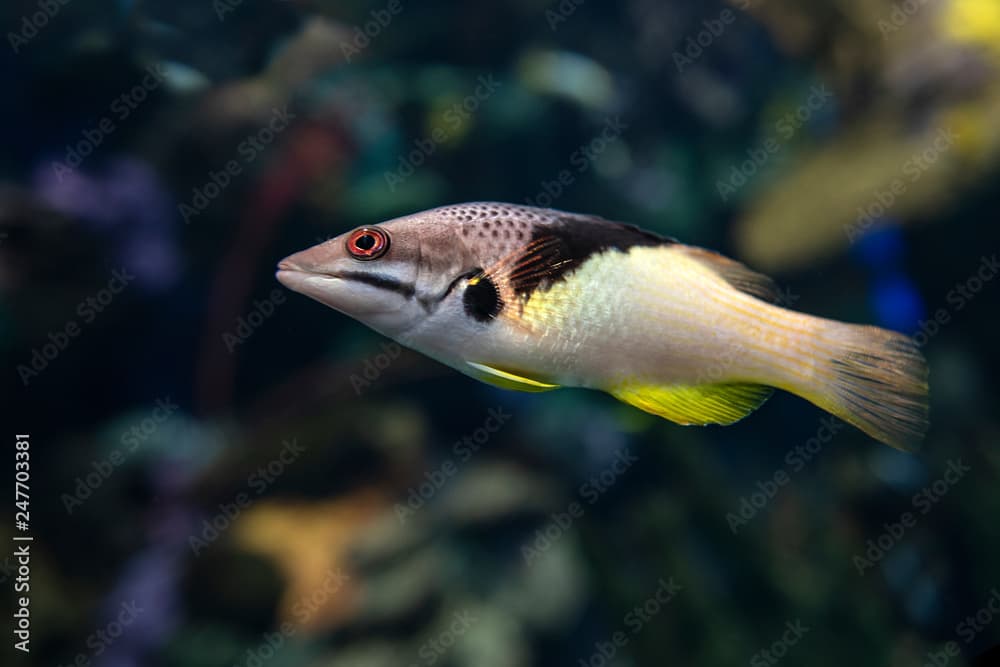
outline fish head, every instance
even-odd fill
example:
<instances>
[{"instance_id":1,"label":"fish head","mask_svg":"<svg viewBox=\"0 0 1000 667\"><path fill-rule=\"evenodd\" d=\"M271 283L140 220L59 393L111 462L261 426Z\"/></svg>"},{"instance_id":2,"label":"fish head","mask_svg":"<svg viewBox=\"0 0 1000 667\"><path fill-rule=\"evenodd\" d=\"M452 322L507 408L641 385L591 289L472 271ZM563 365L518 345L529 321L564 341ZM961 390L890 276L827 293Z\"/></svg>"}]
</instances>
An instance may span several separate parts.
<instances>
[{"instance_id":1,"label":"fish head","mask_svg":"<svg viewBox=\"0 0 1000 667\"><path fill-rule=\"evenodd\" d=\"M448 302L464 278L480 270L475 254L449 219L435 209L352 230L283 259L278 266L277 279L285 286L349 316L390 337L396 338L419 324Z\"/></svg>"}]
</instances>

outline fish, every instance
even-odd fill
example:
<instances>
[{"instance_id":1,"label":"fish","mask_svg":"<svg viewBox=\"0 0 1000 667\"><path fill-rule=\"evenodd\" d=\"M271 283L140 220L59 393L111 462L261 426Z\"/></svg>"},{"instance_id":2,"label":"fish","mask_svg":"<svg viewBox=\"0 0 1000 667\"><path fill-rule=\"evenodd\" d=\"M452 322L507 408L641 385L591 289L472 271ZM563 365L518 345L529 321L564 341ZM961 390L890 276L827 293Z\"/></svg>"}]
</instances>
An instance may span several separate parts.
<instances>
[{"instance_id":1,"label":"fish","mask_svg":"<svg viewBox=\"0 0 1000 667\"><path fill-rule=\"evenodd\" d=\"M928 366L917 344L902 333L813 316L782 307L776 285L770 278L718 253L603 217L507 203L475 202L440 207L349 231L279 261L276 277L280 283L470 377L502 388L531 392L577 387L603 391L634 407L681 425L733 424L756 410L778 389L795 394L893 448L913 452L919 447L929 426Z\"/></svg>"}]
</instances>

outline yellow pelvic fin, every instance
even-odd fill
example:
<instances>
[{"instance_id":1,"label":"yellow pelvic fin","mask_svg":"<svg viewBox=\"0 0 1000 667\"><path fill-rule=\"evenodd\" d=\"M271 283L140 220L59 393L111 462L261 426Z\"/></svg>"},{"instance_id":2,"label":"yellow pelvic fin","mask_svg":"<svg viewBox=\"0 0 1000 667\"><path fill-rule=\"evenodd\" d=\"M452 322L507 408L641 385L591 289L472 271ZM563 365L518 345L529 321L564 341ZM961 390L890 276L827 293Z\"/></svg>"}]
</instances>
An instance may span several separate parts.
<instances>
[{"instance_id":1,"label":"yellow pelvic fin","mask_svg":"<svg viewBox=\"0 0 1000 667\"><path fill-rule=\"evenodd\" d=\"M558 384L551 384L534 378L528 377L521 372L513 372L489 365L466 361L471 370L469 374L482 381L502 388L528 392L541 392L559 388Z\"/></svg>"},{"instance_id":2,"label":"yellow pelvic fin","mask_svg":"<svg viewBox=\"0 0 1000 667\"><path fill-rule=\"evenodd\" d=\"M665 386L626 383L608 392L618 399L645 411L682 425L730 424L743 419L767 400L773 391L771 387L753 384L712 384L688 386L679 385Z\"/></svg>"}]
</instances>

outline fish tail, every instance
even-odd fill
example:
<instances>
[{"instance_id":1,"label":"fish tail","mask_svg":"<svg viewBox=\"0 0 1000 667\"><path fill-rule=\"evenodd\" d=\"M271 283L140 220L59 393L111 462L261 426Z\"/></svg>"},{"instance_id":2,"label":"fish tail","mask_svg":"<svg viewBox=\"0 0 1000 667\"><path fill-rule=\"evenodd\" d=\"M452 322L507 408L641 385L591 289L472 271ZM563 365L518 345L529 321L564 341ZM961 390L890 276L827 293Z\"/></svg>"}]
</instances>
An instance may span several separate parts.
<instances>
[{"instance_id":1,"label":"fish tail","mask_svg":"<svg viewBox=\"0 0 1000 667\"><path fill-rule=\"evenodd\" d=\"M913 451L917 449L929 426L928 385L928 369L925 359L914 341L905 335L876 327L850 324L810 317L812 333L798 336L800 353L813 359L813 368L806 378L785 388L860 429L877 440L904 451Z\"/></svg>"}]
</instances>

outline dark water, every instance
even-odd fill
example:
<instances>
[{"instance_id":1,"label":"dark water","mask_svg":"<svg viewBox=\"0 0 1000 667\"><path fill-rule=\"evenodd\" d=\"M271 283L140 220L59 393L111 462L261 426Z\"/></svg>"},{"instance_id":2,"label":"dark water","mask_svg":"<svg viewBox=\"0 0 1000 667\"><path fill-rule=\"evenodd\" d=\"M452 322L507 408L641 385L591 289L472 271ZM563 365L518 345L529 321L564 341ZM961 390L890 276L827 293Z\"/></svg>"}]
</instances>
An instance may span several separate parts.
<instances>
[{"instance_id":1,"label":"dark water","mask_svg":"<svg viewBox=\"0 0 1000 667\"><path fill-rule=\"evenodd\" d=\"M1000 17L993 0L954 0L938 13L915 3L851 3L543 2L90 2L6 2L0 114L0 341L5 357L4 434L14 466L19 434L29 434L28 465L8 469L29 483L28 527L20 530L9 507L3 536L31 536L29 580L8 547L2 576L15 593L7 618L30 612L30 655L13 649L5 664L138 666L655 665L960 665L1000 642L1000 472L996 334L1000 132ZM279 285L272 274L279 258L350 229L438 205L473 200L510 201L603 215L724 252L774 277L796 310L913 333L931 365L932 428L919 455L897 453L788 394L777 395L751 418L729 428L683 428L584 390L521 395L475 383Z\"/></svg>"}]
</instances>

